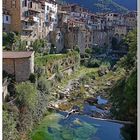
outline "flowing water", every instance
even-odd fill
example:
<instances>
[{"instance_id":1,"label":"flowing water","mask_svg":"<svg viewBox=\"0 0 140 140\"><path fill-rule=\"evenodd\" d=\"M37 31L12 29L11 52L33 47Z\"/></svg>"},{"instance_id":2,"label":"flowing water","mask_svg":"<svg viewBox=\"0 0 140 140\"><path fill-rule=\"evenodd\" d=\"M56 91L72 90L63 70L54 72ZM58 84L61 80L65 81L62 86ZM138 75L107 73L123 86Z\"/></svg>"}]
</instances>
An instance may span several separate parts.
<instances>
[{"instance_id":1,"label":"flowing water","mask_svg":"<svg viewBox=\"0 0 140 140\"><path fill-rule=\"evenodd\" d=\"M32 133L32 140L122 140L121 131L120 129L124 126L123 124L115 123L102 120L98 120L94 119L87 115L79 115L75 114L70 116L66 119L65 116L68 114L64 112L59 112L57 113L53 113L45 117L43 121L41 123Z\"/></svg>"}]
</instances>

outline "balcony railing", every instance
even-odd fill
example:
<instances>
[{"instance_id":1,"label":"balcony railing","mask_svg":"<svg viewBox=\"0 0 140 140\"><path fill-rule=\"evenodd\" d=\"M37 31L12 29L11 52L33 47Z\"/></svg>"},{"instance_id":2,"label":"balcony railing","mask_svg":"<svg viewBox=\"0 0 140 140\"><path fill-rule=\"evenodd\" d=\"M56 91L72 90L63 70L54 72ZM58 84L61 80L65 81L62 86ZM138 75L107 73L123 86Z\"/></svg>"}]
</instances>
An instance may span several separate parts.
<instances>
[{"instance_id":1,"label":"balcony railing","mask_svg":"<svg viewBox=\"0 0 140 140\"><path fill-rule=\"evenodd\" d=\"M28 10L34 12L40 13L42 11L38 8L32 7L29 7Z\"/></svg>"},{"instance_id":2,"label":"balcony railing","mask_svg":"<svg viewBox=\"0 0 140 140\"><path fill-rule=\"evenodd\" d=\"M23 26L22 29L22 30L27 31L33 32L32 31L34 30L33 26L25 25L27 26Z\"/></svg>"},{"instance_id":3,"label":"balcony railing","mask_svg":"<svg viewBox=\"0 0 140 140\"><path fill-rule=\"evenodd\" d=\"M38 23L39 22L39 18L35 16L29 16L29 21L33 22L37 22Z\"/></svg>"}]
</instances>

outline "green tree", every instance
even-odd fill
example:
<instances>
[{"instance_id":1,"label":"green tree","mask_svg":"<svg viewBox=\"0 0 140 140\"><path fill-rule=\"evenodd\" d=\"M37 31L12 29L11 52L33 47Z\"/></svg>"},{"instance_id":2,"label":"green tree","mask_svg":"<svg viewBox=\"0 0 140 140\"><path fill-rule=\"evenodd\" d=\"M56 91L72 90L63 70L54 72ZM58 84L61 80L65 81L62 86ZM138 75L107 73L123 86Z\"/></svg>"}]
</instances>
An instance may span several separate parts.
<instances>
[{"instance_id":1,"label":"green tree","mask_svg":"<svg viewBox=\"0 0 140 140\"><path fill-rule=\"evenodd\" d=\"M111 110L114 116L118 119L124 120L128 120L135 121L137 112L136 110L137 104L137 73L136 68L128 77L120 80L113 88L111 92L111 99L113 103L112 108L112 110Z\"/></svg>"},{"instance_id":2,"label":"green tree","mask_svg":"<svg viewBox=\"0 0 140 140\"><path fill-rule=\"evenodd\" d=\"M46 46L47 42L46 40L42 39L38 39L34 41L32 45L34 51L37 52L41 53L44 47Z\"/></svg>"},{"instance_id":3,"label":"green tree","mask_svg":"<svg viewBox=\"0 0 140 140\"><path fill-rule=\"evenodd\" d=\"M20 40L20 36L14 32L5 33L4 31L3 36L3 46L5 46L5 49L8 50L15 50L16 48L16 46Z\"/></svg>"},{"instance_id":4,"label":"green tree","mask_svg":"<svg viewBox=\"0 0 140 140\"><path fill-rule=\"evenodd\" d=\"M135 66L136 68L137 63L136 59L137 61L137 31L135 30L131 32L129 32L129 33L125 39L126 44L128 44L129 48L128 54L122 58L121 59L118 63L118 66L122 67L127 71L131 71Z\"/></svg>"}]
</instances>

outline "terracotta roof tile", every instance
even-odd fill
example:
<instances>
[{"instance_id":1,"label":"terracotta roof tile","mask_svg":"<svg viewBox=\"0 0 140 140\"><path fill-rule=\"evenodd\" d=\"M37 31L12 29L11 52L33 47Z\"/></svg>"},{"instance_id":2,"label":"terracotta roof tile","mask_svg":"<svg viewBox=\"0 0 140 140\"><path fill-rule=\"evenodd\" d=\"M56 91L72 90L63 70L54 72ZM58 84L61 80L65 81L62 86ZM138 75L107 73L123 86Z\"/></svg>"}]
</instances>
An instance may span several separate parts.
<instances>
[{"instance_id":1,"label":"terracotta roof tile","mask_svg":"<svg viewBox=\"0 0 140 140\"><path fill-rule=\"evenodd\" d=\"M31 56L33 52L33 51L20 52L8 51L4 51L3 54L3 58L26 58L31 57Z\"/></svg>"}]
</instances>

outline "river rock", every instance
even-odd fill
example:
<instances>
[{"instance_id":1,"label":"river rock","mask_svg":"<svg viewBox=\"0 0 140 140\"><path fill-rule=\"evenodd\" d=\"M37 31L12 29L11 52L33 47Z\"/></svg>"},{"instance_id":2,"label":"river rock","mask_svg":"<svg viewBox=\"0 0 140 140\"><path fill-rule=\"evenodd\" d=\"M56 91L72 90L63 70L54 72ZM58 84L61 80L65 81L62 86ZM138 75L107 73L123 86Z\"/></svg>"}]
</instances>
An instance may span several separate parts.
<instances>
[{"instance_id":1,"label":"river rock","mask_svg":"<svg viewBox=\"0 0 140 140\"><path fill-rule=\"evenodd\" d=\"M84 85L85 88L90 88L90 86L88 85Z\"/></svg>"},{"instance_id":2,"label":"river rock","mask_svg":"<svg viewBox=\"0 0 140 140\"><path fill-rule=\"evenodd\" d=\"M97 104L96 107L102 110L106 109L104 108L106 107L102 104Z\"/></svg>"},{"instance_id":3,"label":"river rock","mask_svg":"<svg viewBox=\"0 0 140 140\"><path fill-rule=\"evenodd\" d=\"M58 109L59 107L59 105L58 104L54 104L54 107Z\"/></svg>"},{"instance_id":4,"label":"river rock","mask_svg":"<svg viewBox=\"0 0 140 140\"><path fill-rule=\"evenodd\" d=\"M98 99L96 98L91 97L89 98L88 98L84 101L87 102L90 104L95 104L96 103L97 105Z\"/></svg>"},{"instance_id":5,"label":"river rock","mask_svg":"<svg viewBox=\"0 0 140 140\"><path fill-rule=\"evenodd\" d=\"M107 82L106 84L107 86L111 86L111 82Z\"/></svg>"},{"instance_id":6,"label":"river rock","mask_svg":"<svg viewBox=\"0 0 140 140\"><path fill-rule=\"evenodd\" d=\"M59 93L59 97L60 101L62 99L64 99L65 95L64 93Z\"/></svg>"}]
</instances>

